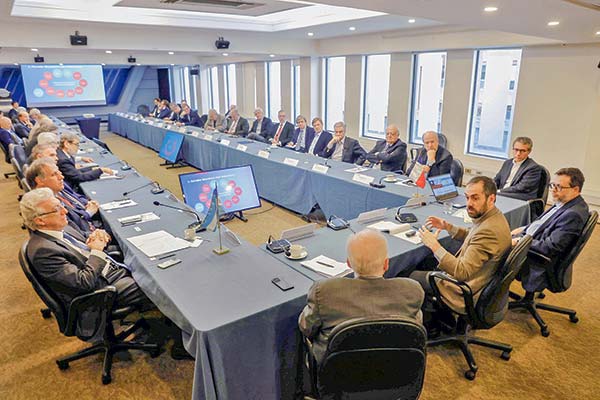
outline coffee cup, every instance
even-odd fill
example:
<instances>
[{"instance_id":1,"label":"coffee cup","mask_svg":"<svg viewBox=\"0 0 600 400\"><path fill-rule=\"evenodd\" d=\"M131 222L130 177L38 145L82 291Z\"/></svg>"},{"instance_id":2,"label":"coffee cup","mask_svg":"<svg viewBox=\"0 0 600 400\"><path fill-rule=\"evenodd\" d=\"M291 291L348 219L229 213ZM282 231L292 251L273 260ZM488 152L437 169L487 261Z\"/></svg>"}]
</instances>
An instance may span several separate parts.
<instances>
[{"instance_id":1,"label":"coffee cup","mask_svg":"<svg viewBox=\"0 0 600 400\"><path fill-rule=\"evenodd\" d=\"M184 239L190 241L191 241L195 240L196 234L195 228L189 228L184 230Z\"/></svg>"},{"instance_id":2,"label":"coffee cup","mask_svg":"<svg viewBox=\"0 0 600 400\"><path fill-rule=\"evenodd\" d=\"M290 257L294 258L298 258L301 257L305 250L304 246L295 244L292 244L289 249Z\"/></svg>"},{"instance_id":3,"label":"coffee cup","mask_svg":"<svg viewBox=\"0 0 600 400\"><path fill-rule=\"evenodd\" d=\"M396 175L394 174L386 174L385 176L385 180L389 182L395 181L396 179Z\"/></svg>"}]
</instances>

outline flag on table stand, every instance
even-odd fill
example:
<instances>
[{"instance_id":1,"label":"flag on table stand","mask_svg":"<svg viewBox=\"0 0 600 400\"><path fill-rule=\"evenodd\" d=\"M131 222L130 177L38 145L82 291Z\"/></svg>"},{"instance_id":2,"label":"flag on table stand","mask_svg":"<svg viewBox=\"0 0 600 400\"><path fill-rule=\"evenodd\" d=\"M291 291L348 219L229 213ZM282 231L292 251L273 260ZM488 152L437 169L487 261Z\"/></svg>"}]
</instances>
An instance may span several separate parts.
<instances>
[{"instance_id":1,"label":"flag on table stand","mask_svg":"<svg viewBox=\"0 0 600 400\"><path fill-rule=\"evenodd\" d=\"M426 184L426 173L424 170L424 166L421 164L417 162L418 163L415 163L413 168L409 176L409 179L413 181L418 188L424 188Z\"/></svg>"},{"instance_id":2,"label":"flag on table stand","mask_svg":"<svg viewBox=\"0 0 600 400\"><path fill-rule=\"evenodd\" d=\"M425 171L422 171L420 175L416 181L415 182L416 186L417 186L420 188L424 188L426 183L426 175Z\"/></svg>"},{"instance_id":3,"label":"flag on table stand","mask_svg":"<svg viewBox=\"0 0 600 400\"><path fill-rule=\"evenodd\" d=\"M218 216L218 193L216 184L212 194L210 206L207 212L205 217L200 226L199 230L205 229L214 232L217 227L219 219Z\"/></svg>"}]
</instances>

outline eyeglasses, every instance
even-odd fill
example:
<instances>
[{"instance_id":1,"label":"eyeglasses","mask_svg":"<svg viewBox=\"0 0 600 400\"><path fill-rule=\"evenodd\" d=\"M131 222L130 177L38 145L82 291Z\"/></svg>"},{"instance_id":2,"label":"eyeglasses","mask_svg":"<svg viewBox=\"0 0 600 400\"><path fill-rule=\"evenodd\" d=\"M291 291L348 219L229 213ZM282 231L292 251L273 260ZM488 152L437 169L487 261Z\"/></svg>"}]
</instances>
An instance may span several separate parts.
<instances>
[{"instance_id":1,"label":"eyeglasses","mask_svg":"<svg viewBox=\"0 0 600 400\"><path fill-rule=\"evenodd\" d=\"M559 184L554 183L550 183L548 186L550 189L555 190L560 192L561 191L564 189L570 189L574 187L570 186L562 186Z\"/></svg>"},{"instance_id":2,"label":"eyeglasses","mask_svg":"<svg viewBox=\"0 0 600 400\"><path fill-rule=\"evenodd\" d=\"M525 153L530 151L530 149L523 149L513 148L513 151L521 153Z\"/></svg>"},{"instance_id":3,"label":"eyeglasses","mask_svg":"<svg viewBox=\"0 0 600 400\"><path fill-rule=\"evenodd\" d=\"M38 217L42 217L43 216L52 214L61 212L63 210L63 206L60 204L59 204L51 211L37 214Z\"/></svg>"}]
</instances>

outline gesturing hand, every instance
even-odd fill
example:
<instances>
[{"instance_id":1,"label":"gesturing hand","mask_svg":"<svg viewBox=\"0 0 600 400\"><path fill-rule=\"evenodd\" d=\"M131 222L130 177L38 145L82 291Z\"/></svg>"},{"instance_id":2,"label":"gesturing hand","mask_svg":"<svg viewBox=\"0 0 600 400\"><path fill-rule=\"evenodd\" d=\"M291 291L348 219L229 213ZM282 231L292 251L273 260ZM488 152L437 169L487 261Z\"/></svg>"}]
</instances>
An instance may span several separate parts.
<instances>
[{"instance_id":1,"label":"gesturing hand","mask_svg":"<svg viewBox=\"0 0 600 400\"><path fill-rule=\"evenodd\" d=\"M435 253L441 246L438 241L438 237L440 232L439 228L433 233L428 230L423 226L418 232L423 244L430 249Z\"/></svg>"},{"instance_id":2,"label":"gesturing hand","mask_svg":"<svg viewBox=\"0 0 600 400\"><path fill-rule=\"evenodd\" d=\"M433 216L429 216L426 220L425 225L428 227L447 230L447 223L444 219L437 217Z\"/></svg>"}]
</instances>

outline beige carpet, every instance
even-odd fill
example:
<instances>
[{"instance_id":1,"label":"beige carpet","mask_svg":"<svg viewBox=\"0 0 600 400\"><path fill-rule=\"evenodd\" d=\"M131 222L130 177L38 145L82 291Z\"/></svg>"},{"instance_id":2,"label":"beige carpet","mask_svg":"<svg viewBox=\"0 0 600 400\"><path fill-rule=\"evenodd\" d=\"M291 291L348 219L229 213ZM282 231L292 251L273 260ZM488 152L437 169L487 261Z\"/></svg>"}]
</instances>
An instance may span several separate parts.
<instances>
[{"instance_id":1,"label":"beige carpet","mask_svg":"<svg viewBox=\"0 0 600 400\"><path fill-rule=\"evenodd\" d=\"M0 233L0 344L0 399L190 399L192 387L193 362L187 361L174 362L166 352L156 359L137 352L131 352L131 360L116 361L113 367L113 384L106 386L100 384L101 359L93 357L72 363L68 371L58 371L54 359L86 346L75 338L66 338L59 333L54 319L42 320L39 310L43 305L22 273L17 260L18 248L27 235L20 227L17 199L19 192L15 179L0 177ZM489 332L481 332L481 336L511 343L514 347L511 360L507 362L500 359L499 352L475 347L473 351L479 366L478 378L472 382L461 377L466 366L460 351L446 347L429 350L426 378L422 399L600 399L600 385L597 373L600 368L600 319L598 315L600 292L597 288L598 254L600 250L600 231L597 230L576 263L574 283L567 293L546 296L549 303L578 309L579 324L571 324L566 317L548 313L543 314L552 331L550 337L542 338L533 320L525 314L509 313L505 321ZM160 160L154 152L115 135L103 133L103 138L117 155L131 163L143 174L157 180L180 197L177 174L194 170L190 168L170 170L158 166ZM278 235L281 230L305 223L295 214L265 202L262 208L248 212L250 222L232 221L227 224L245 239L254 244L263 243L269 234ZM10 167L2 162L0 172L10 171Z\"/></svg>"}]
</instances>

